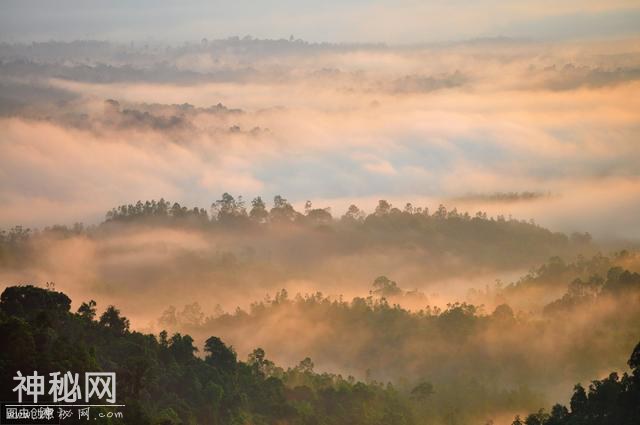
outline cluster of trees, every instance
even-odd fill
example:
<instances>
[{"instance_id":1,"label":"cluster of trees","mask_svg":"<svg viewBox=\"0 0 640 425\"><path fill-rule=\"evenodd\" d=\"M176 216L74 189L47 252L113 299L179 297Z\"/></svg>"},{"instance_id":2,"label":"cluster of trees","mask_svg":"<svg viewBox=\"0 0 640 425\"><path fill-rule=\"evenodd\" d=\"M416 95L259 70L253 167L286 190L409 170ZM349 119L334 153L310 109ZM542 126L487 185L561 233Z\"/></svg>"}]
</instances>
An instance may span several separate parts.
<instances>
[{"instance_id":1,"label":"cluster of trees","mask_svg":"<svg viewBox=\"0 0 640 425\"><path fill-rule=\"evenodd\" d=\"M613 372L605 379L592 381L587 390L580 384L576 385L570 401L570 408L560 404L554 405L549 414L542 409L535 413L529 414L523 421L518 415L511 425L635 425L640 423L640 343L637 344L628 361L628 365L631 369L631 375L624 373L620 379L618 373Z\"/></svg>"},{"instance_id":2,"label":"cluster of trees","mask_svg":"<svg viewBox=\"0 0 640 425\"><path fill-rule=\"evenodd\" d=\"M76 223L71 226L59 225L48 226L41 230L37 229L32 229L19 225L13 227L7 230L0 229L0 268L21 265L25 265L37 255L37 250L31 242L41 237L68 238L75 236L88 234L88 232L95 231L93 227L86 229L82 223Z\"/></svg>"},{"instance_id":3,"label":"cluster of trees","mask_svg":"<svg viewBox=\"0 0 640 425\"><path fill-rule=\"evenodd\" d=\"M168 229L200 235L210 240L224 237L225 244L218 244L215 252L201 252L189 259L183 254L179 261L204 261L189 268L204 273L198 280L207 282L220 249L237 258L250 250L255 255L250 261L259 260L268 266L273 265L273 274L286 270L289 279L318 279L322 276L315 268L339 258L341 264L351 268L351 259L373 257L383 254L392 267L377 272L391 274L400 269L416 274L410 280L449 278L457 273L470 275L480 270L528 267L554 255L573 255L594 250L591 245L577 242L576 238L548 230L532 223L498 216L494 218L479 212L474 216L441 206L433 212L410 204L398 209L382 199L372 213L366 214L354 204L339 218L334 217L329 208L316 208L308 201L303 211L298 211L284 198L277 195L269 206L259 196L248 204L241 198L226 193L207 210L200 208L190 208L161 199L120 206L109 211L104 222L96 226L55 226L32 232L25 229L0 234L0 267L26 267L39 263L43 248L50 248L50 241L79 237L101 244L112 238L133 235L137 232ZM345 275L352 275L353 271L344 270ZM172 259L158 266L171 263Z\"/></svg>"},{"instance_id":4,"label":"cluster of trees","mask_svg":"<svg viewBox=\"0 0 640 425\"><path fill-rule=\"evenodd\" d=\"M502 302L508 302L513 306L520 309L526 309L550 313L554 311L565 311L572 305L577 305L589 300L594 301L598 295L606 296L616 294L627 289L636 289L634 272L625 268L637 269L640 258L637 254L623 249L609 257L598 253L590 257L579 255L572 261L567 261L560 257L554 256L540 266L535 268L519 279L506 285L497 280L496 290L484 292L476 290L472 290L474 300L496 299Z\"/></svg>"},{"instance_id":5,"label":"cluster of trees","mask_svg":"<svg viewBox=\"0 0 640 425\"><path fill-rule=\"evenodd\" d=\"M520 261L533 258L538 261L553 255L565 254L571 248L582 249L590 244L590 235L576 233L569 236L542 228L534 223L502 216L489 217L483 212L478 212L474 215L441 205L434 211L408 203L400 209L385 200L380 200L374 211L368 215L356 205L351 205L340 218L333 217L330 208L315 208L311 202L307 201L303 212L297 211L289 201L280 195L275 196L271 207L260 197L256 197L248 204L241 196L237 198L225 192L218 201L213 202L209 212L201 208L189 208L161 199L120 206L108 212L104 226L117 222L155 223L204 226L209 229L255 231L259 228L265 230L281 231L282 226L328 230L333 231L337 247L390 246L412 246L428 248L438 252L460 253L479 261L501 262Z\"/></svg>"},{"instance_id":6,"label":"cluster of trees","mask_svg":"<svg viewBox=\"0 0 640 425\"><path fill-rule=\"evenodd\" d=\"M162 331L158 336L131 331L128 320L112 305L98 316L95 301L83 302L75 314L70 311L71 301L64 293L32 286L16 286L5 289L0 299L0 380L10 383L17 370L26 373L37 370L40 374L58 371L116 371L118 380L118 402L126 405L125 418L109 420L114 424L334 424L375 424L464 423L475 418L489 418L494 413L482 409L496 409L501 398L503 411L521 410L543 402L541 398L525 388L495 391L478 380L470 380L463 386L453 384L456 378L450 375L450 385L421 379L396 385L384 384L369 378L366 383L347 376L316 372L313 361L307 357L296 366L283 369L267 358L264 349L253 349L245 361L239 361L235 350L218 337L206 338L201 356L192 336ZM543 410L515 420L513 425L632 425L640 419L640 343L628 363L633 372L620 377L614 373L600 381L593 381L587 389L577 384L569 408L557 404L548 413ZM507 305L500 307L489 317L481 315L477 307L466 304L453 304L443 311L428 309L419 315L435 320L442 334L458 339L478 325L475 318L503 323L516 320ZM395 327L399 317L410 314L396 306L390 306L381 298L356 299L349 307L316 295L298 299L307 309L330 303L341 308L363 309L385 317L380 323ZM3 385L1 397L6 401L15 398L10 385ZM376 279L375 288L394 287L392 280ZM281 293L271 302L282 304L292 303L285 293ZM254 309L265 308L263 304L255 304Z\"/></svg>"},{"instance_id":7,"label":"cluster of trees","mask_svg":"<svg viewBox=\"0 0 640 425\"><path fill-rule=\"evenodd\" d=\"M11 383L16 371L117 371L119 400L128 406L124 423L147 424L209 423L214 424L343 424L482 423L496 415L519 411L532 411L547 403L542 393L550 386L571 377L573 383L609 369L640 339L637 326L640 320L640 274L612 266L604 275L594 298L568 303L559 298L553 311L540 319L514 310L504 303L487 315L482 307L466 303L450 303L446 308L428 307L414 312L388 302L387 298L407 295L395 281L383 276L374 280L369 297L358 297L349 302L318 294L290 297L284 289L268 300L252 304L251 310L206 317L195 303L182 313L192 319L189 331L169 328L156 336L130 331L128 320L112 305L99 315L94 301L82 303L76 313L70 313L71 300L62 293L30 286L8 287L0 298L0 380ZM586 389L577 387L570 409L556 406L550 413L538 411L523 420L528 425L635 423L597 421L606 412L624 412L606 417L621 418L637 397L637 360L632 363L633 376L612 376ZM264 347L282 362L311 355L320 368L339 368L345 376L316 372L314 362L306 358L295 367L281 368L266 357L264 350L255 346ZM573 287L590 283L572 282L568 287L566 296L584 296ZM11 385L3 385L2 399L12 400ZM247 361L239 361L237 352L248 353ZM261 336L259 345L246 335ZM349 375L367 377L361 383ZM232 341L238 352L222 341ZM177 321L168 319L166 326L174 326ZM581 270L591 269L586 259ZM606 310L598 310L598 303L608 306Z\"/></svg>"},{"instance_id":8,"label":"cluster of trees","mask_svg":"<svg viewBox=\"0 0 640 425\"><path fill-rule=\"evenodd\" d=\"M537 225L532 221L524 221L502 216L490 217L482 211L472 216L466 212L460 212L455 208L449 210L442 204L434 211L408 203L400 209L385 200L380 200L374 211L368 215L353 203L340 218L333 217L330 208L315 208L310 201L306 202L304 212L298 212L288 200L279 195L275 196L271 207L259 196L254 198L248 206L243 198L224 193L221 198L212 203L209 214L202 208L187 208L177 203L171 204L163 200L138 202L134 205L123 205L113 209L107 213L105 225L114 222L171 223L184 225L197 224L220 230L243 230L254 231L258 228L278 231L285 225L334 231L337 244L341 246L361 247L366 246L414 246L431 248L440 252L456 252L471 256L478 260L503 261L508 262L517 259L548 257L550 253L562 254L572 246L582 247L590 242L590 235L575 233L569 237L565 234L552 232ZM495 255L498 250L503 255Z\"/></svg>"},{"instance_id":9,"label":"cluster of trees","mask_svg":"<svg viewBox=\"0 0 640 425\"><path fill-rule=\"evenodd\" d=\"M189 208L163 200L139 201L135 204L122 205L112 209L106 215L106 221L131 221L155 217L172 218L178 220L194 218L226 224L234 224L248 225L252 223L296 223L329 224L334 221L330 208L314 208L310 200L305 203L304 213L298 212L285 197L275 195L271 209L259 195L248 204L241 196L235 197L228 193L224 193L219 200L213 202L210 209L211 218L205 209L195 207ZM445 220L452 219L463 221L481 220L503 222L516 222L536 227L533 221L521 221L499 215L495 219L480 211L473 216L466 212L460 212L455 208L449 210L442 204L435 211L430 212L429 208L417 207L407 202L401 209L384 200L380 200L373 213L368 215L354 204L350 205L345 214L340 217L339 221L349 223L360 222L390 216L395 218L413 216ZM588 242L589 236L584 234Z\"/></svg>"},{"instance_id":10,"label":"cluster of trees","mask_svg":"<svg viewBox=\"0 0 640 425\"><path fill-rule=\"evenodd\" d=\"M18 370L25 374L37 370L39 374L62 371L82 372L93 371L113 371L117 373L117 387L118 403L126 405L124 419L112 419L107 423L146 424L278 424L414 424L412 405L393 386L376 383L367 384L337 375L315 373L312 361L307 358L295 367L285 370L276 366L266 358L263 349L254 349L246 362L239 361L234 350L217 337L209 337L204 344L204 357L198 357L194 341L190 336L177 333L170 337L165 330L157 336L129 331L129 321L112 305L97 319L96 302L82 303L77 313L70 313L71 301L65 294L32 286L7 287L0 299L0 374L3 401L15 399L10 383Z\"/></svg>"},{"instance_id":11,"label":"cluster of trees","mask_svg":"<svg viewBox=\"0 0 640 425\"><path fill-rule=\"evenodd\" d=\"M504 288L506 292L516 292L519 290L538 287L545 288L556 286L560 283L575 278L589 278L595 275L605 275L609 269L619 262L623 262L632 255L627 250L623 250L614 254L612 258L608 257L598 253L588 258L580 254L575 261L569 262L558 256L551 257L547 262L532 270L527 274L515 282L511 283Z\"/></svg>"},{"instance_id":12,"label":"cluster of trees","mask_svg":"<svg viewBox=\"0 0 640 425\"><path fill-rule=\"evenodd\" d=\"M177 203L170 203L162 198L158 201L154 200L143 202L139 201L135 204L121 205L107 212L106 217L106 221L120 221L124 222L145 219L154 219L158 221L165 221L170 218L179 221L183 220L188 222L197 223L205 223L209 221L207 210L195 207L190 209Z\"/></svg>"},{"instance_id":13,"label":"cluster of trees","mask_svg":"<svg viewBox=\"0 0 640 425\"><path fill-rule=\"evenodd\" d=\"M249 349L242 340L255 341L249 335L256 335L262 346L277 354L281 359L296 358L308 353L321 365L330 365L373 380L388 380L405 383L406 393L427 382L434 391L423 399L424 414L445 423L453 418L461 422L488 417L497 412L522 411L544 403L544 392L559 382L593 376L603 370L620 365L629 349L640 337L637 325L640 321L640 274L615 266L604 272L604 278L592 277L602 282L595 298L583 298L585 291L576 289L576 285L588 285L577 279L566 285L566 294L546 305L541 316L515 310L507 304L498 305L488 314L482 305L453 303L442 309L431 305L415 312L388 301L407 295L396 282L384 276L374 279L369 297L357 297L349 301L320 294L291 296L284 290L263 301L254 303L248 311L238 310L206 317L197 304L190 305L181 314L170 308L161 319L163 325L187 330L198 339L213 333L233 341L243 352ZM597 268L596 264L612 262L596 255L592 260L579 259L576 273ZM549 270L548 264L537 270Z\"/></svg>"},{"instance_id":14,"label":"cluster of trees","mask_svg":"<svg viewBox=\"0 0 640 425\"><path fill-rule=\"evenodd\" d=\"M552 302L544 307L545 313L552 313L560 311L566 311L580 306L586 303L597 301L600 298L613 296L617 297L630 295L632 296L640 290L640 274L626 270L620 267L612 267L607 273L605 278L597 274L592 275L589 279L585 280L577 278L568 285L567 292L559 299Z\"/></svg>"},{"instance_id":15,"label":"cluster of trees","mask_svg":"<svg viewBox=\"0 0 640 425\"><path fill-rule=\"evenodd\" d=\"M0 230L0 266L17 262L28 255L28 242L31 235L31 230L22 226L16 226L8 230Z\"/></svg>"}]
</instances>

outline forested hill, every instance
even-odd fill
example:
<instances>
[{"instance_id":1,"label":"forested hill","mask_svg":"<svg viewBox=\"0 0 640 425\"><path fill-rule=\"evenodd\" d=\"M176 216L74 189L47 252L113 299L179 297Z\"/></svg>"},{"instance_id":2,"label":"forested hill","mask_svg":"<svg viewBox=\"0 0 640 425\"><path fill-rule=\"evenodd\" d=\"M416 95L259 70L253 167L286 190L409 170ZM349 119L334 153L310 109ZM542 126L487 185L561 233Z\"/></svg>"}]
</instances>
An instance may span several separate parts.
<instances>
[{"instance_id":1,"label":"forested hill","mask_svg":"<svg viewBox=\"0 0 640 425\"><path fill-rule=\"evenodd\" d=\"M353 203L341 217L333 217L330 207L316 208L307 200L304 211L299 212L283 197L276 195L270 208L261 197L254 198L248 207L242 198L226 193L211 205L210 214L203 208L189 208L163 201L139 201L135 204L122 205L107 212L105 224L130 222L169 225L198 226L218 230L266 231L273 229L281 231L285 228L315 228L331 233L347 248L356 249L364 245L411 245L446 250L478 250L477 255L481 255L479 247L508 251L516 256L545 252L554 246L557 250L564 250L571 244L588 244L591 240L589 234L574 233L569 238L566 234L552 232L537 225L532 221L519 220L502 216L488 217L486 213L480 211L470 214L440 205L433 212L427 207L417 207L409 203L399 208L384 200L380 200L374 211L368 214ZM530 246L525 254L522 245ZM345 244L348 239L352 244Z\"/></svg>"},{"instance_id":2,"label":"forested hill","mask_svg":"<svg viewBox=\"0 0 640 425\"><path fill-rule=\"evenodd\" d=\"M343 216L333 217L330 208L316 208L308 201L303 211L298 211L283 197L275 196L271 207L259 196L246 205L244 200L225 193L207 209L187 207L161 199L120 206L109 211L104 222L97 226L52 226L38 233L60 238L86 235L92 238L105 238L115 234L126 234L142 229L177 229L201 234L209 240L223 237L236 242L226 244L235 255L249 246L256 256L268 252L271 259L284 262L309 263L335 256L369 254L374 251L390 255L399 253L419 259L431 267L431 275L445 276L463 261L468 269L517 268L538 264L555 255L572 257L579 253L595 253L589 233L576 233L569 235L548 230L532 222L503 216L490 217L481 210L472 214L440 206L433 211L426 207L417 207L409 203L399 208L382 199L369 215L355 205L351 205ZM27 251L23 245L34 233L20 226L0 234L0 263L10 264L23 258Z\"/></svg>"},{"instance_id":3,"label":"forested hill","mask_svg":"<svg viewBox=\"0 0 640 425\"><path fill-rule=\"evenodd\" d=\"M331 368L375 380L403 383L408 389L426 381L435 389L424 409L447 425L447 418L456 417L457 423L469 423L501 412L528 411L554 401L576 382L598 377L600 372L623 367L628 355L640 338L640 274L614 266L585 278L576 277L564 281L562 294L533 311L516 307L520 289L529 293L530 280L521 280L522 289L508 287L489 296L503 303L492 307L462 302L450 303L441 309L428 303L428 298L413 291L404 291L400 285L383 276L374 281L369 296L349 300L317 294L291 296L283 290L267 300L253 303L249 309L206 316L198 303L168 308L160 318L161 325L169 329L188 332L200 342L213 333L233 343L239 352L249 352L257 344L271 353L277 361L284 362L310 355L321 368ZM562 276L570 269L578 275L604 264L628 261L624 256L614 259L596 258L563 268ZM419 310L410 310L401 306L406 303L423 304Z\"/></svg>"},{"instance_id":4,"label":"forested hill","mask_svg":"<svg viewBox=\"0 0 640 425\"><path fill-rule=\"evenodd\" d=\"M103 423L141 425L150 424L235 424L326 425L363 424L405 425L436 423L492 423L490 413L471 422L462 412L482 408L472 397L467 405L433 404L441 389L424 380L410 387L379 383L374 381L358 382L351 377L315 372L312 360L306 357L296 366L284 370L269 360L261 348L253 350L246 361L238 361L235 350L217 337L209 337L199 357L192 337L177 333L171 336L163 331L157 336L130 331L128 320L112 305L97 318L95 302L82 303L77 313L70 312L71 301L65 294L32 286L16 286L5 289L0 298L0 374L2 400L15 400L11 383L18 370L27 375L34 371L44 374L68 371L80 373L102 371L117 372L117 403L126 405L123 418L107 420ZM620 377L614 373L604 380L592 382L587 391L578 383L571 398L570 409L558 404L548 414L543 410L514 421L516 425L634 425L640 418L640 344L637 344L628 363L633 373ZM500 394L517 411L540 401L521 390ZM477 381L470 381L463 393L487 396L487 389L479 388Z\"/></svg>"},{"instance_id":5,"label":"forested hill","mask_svg":"<svg viewBox=\"0 0 640 425\"><path fill-rule=\"evenodd\" d=\"M36 371L41 375L56 372L117 372L117 403L126 405L123 419L109 419L109 424L225 424L373 424L406 425L414 423L411 403L429 394L418 388L412 398L401 394L392 386L375 383L367 384L337 375L314 373L311 359L303 359L298 366L284 370L267 359L263 350L255 349L246 361L239 361L233 349L216 337L207 338L203 355L198 358L192 337L175 333L171 338L164 332L157 336L130 331L128 321L112 305L97 319L95 302L83 303L77 313L70 313L71 300L64 294L31 286L8 287L2 294L0 304L0 374L1 400L15 400L13 378L19 369L24 376Z\"/></svg>"}]
</instances>

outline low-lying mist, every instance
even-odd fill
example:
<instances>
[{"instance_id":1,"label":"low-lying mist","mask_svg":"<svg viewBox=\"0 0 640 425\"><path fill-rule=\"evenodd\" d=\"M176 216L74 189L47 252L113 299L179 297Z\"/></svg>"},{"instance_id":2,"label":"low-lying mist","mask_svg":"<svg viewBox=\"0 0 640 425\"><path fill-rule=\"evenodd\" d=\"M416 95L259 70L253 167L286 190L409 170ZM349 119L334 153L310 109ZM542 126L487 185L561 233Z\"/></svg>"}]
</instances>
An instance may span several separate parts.
<instances>
[{"instance_id":1,"label":"low-lying mist","mask_svg":"<svg viewBox=\"0 0 640 425\"><path fill-rule=\"evenodd\" d=\"M498 421L564 398L575 382L587 382L613 369L623 370L628 353L640 337L637 326L640 319L640 258L636 252L621 251L604 257L588 234L563 235L528 222L437 208L434 212L406 205L403 211L384 201L368 216L354 206L342 217L334 219L327 210L309 207L301 213L280 196L270 208L258 198L246 209L242 201L226 194L212 205L213 220L205 210L157 201L125 205L109 211L105 222L88 228L55 226L32 233L18 227L2 234L1 257L3 285L34 283L51 286L73 296L75 309L81 301L98 300L99 311L114 303L131 321L133 329L157 334L162 330L192 335L199 347L212 335L219 336L243 358L260 346L276 364L290 368L310 356L316 370L373 382L391 382L405 392L423 384L433 389L425 414L443 421L455 405L462 422L491 418Z\"/></svg>"},{"instance_id":2,"label":"low-lying mist","mask_svg":"<svg viewBox=\"0 0 640 425\"><path fill-rule=\"evenodd\" d=\"M637 144L640 115L640 48L636 38L578 42L548 42L496 39L438 45L387 46L230 38L175 46L157 43L141 45L91 41L0 44L0 230L0 288L29 284L65 292L73 301L73 311L88 300L97 300L99 313L114 304L130 321L132 333L122 328L122 341L138 332L191 334L200 349L209 336L219 336L243 359L258 347L296 379L301 369L328 372L371 382L392 383L383 393L422 391L424 406L412 399L413 407L437 424L510 421L514 413L530 412L566 397L576 382L587 383L613 370L626 370L625 361L640 337L639 260L640 172ZM186 342L186 364L193 360L192 339L175 336L176 344ZM159 351L170 349L165 335Z\"/></svg>"},{"instance_id":3,"label":"low-lying mist","mask_svg":"<svg viewBox=\"0 0 640 425\"><path fill-rule=\"evenodd\" d=\"M75 300L94 298L117 304L141 327L148 326L168 304L187 304L198 301L212 313L216 304L228 311L238 307L247 308L250 303L284 288L293 293L313 293L320 291L327 295L351 297L367 294L374 279L381 275L391 276L410 290L418 291L430 304L442 306L465 297L470 288L493 286L496 279L508 279L553 256L574 256L578 253L591 254L597 250L589 235L553 233L537 225L500 216L496 219L479 213L474 217L442 206L433 212L407 204L403 211L382 200L375 211L367 216L354 204L342 218L333 218L327 209L312 209L310 202L305 213L298 212L281 196L271 209L258 197L248 212L241 201L227 194L213 205L218 214L211 221L204 209L188 209L162 200L120 207L109 212L107 222L89 228L57 226L33 232L17 228L3 235L2 280L4 285L20 282L55 282L58 288L72 295ZM415 307L408 297L402 305ZM424 307L425 301L420 297L418 308Z\"/></svg>"}]
</instances>

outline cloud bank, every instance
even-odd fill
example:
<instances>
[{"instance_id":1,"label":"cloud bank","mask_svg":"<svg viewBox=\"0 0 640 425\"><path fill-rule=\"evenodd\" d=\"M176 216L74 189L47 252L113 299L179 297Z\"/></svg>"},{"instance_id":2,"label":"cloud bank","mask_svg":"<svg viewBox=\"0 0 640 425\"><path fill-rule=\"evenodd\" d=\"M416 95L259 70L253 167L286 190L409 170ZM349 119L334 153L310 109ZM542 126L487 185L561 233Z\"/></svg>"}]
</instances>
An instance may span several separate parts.
<instances>
[{"instance_id":1,"label":"cloud bank","mask_svg":"<svg viewBox=\"0 0 640 425\"><path fill-rule=\"evenodd\" d=\"M95 222L112 206L134 200L165 197L191 205L207 206L224 191L246 196L283 194L297 206L310 199L333 207L340 214L354 201L369 212L383 197L398 204L417 200L433 208L440 202L461 202L469 210L481 209L496 214L510 214L564 231L589 231L601 237L639 237L632 231L640 208L637 138L639 117L640 53L635 39L589 43L528 43L500 40L435 47L392 48L383 46L316 45L301 42L230 39L175 47L151 46L144 47L96 42L3 45L0 49L2 73L0 102L1 198L4 203L0 226ZM523 202L496 202L495 193L542 193L550 196L526 198Z\"/></svg>"}]
</instances>

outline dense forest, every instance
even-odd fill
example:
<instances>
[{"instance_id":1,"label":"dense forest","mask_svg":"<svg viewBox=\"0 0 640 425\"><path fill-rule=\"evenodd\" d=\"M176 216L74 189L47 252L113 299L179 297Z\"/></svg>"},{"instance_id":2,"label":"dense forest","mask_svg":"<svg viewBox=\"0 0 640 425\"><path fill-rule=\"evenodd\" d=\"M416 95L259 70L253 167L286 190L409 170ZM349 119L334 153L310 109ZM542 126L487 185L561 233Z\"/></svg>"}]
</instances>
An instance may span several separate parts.
<instances>
[{"instance_id":1,"label":"dense forest","mask_svg":"<svg viewBox=\"0 0 640 425\"><path fill-rule=\"evenodd\" d=\"M71 300L63 293L32 286L16 286L5 289L0 298L0 337L3 349L0 355L0 380L9 382L17 371L46 373L63 370L79 371L117 371L119 402L126 405L125 418L104 420L105 423L151 424L363 424L401 424L458 423L457 409L448 413L448 417L437 417L437 411L444 401L436 399L439 388L428 382L421 382L411 388L400 388L374 381L362 383L352 377L316 372L310 357L285 370L268 359L261 348L254 349L245 361L239 361L233 348L214 336L207 338L201 356L189 335L161 333L157 336L130 331L128 319L111 305L98 318L95 301L83 302L76 313L70 312ZM568 409L558 403L549 414L542 410L527 416L523 422L518 415L513 425L632 425L640 419L640 342L628 362L632 375L612 373L607 379L593 381L587 391L577 383ZM478 394L466 388L467 403L482 403L487 401L474 399ZM2 400L12 400L15 396L7 386L3 386ZM518 393L510 393L511 406L519 409Z\"/></svg>"},{"instance_id":2,"label":"dense forest","mask_svg":"<svg viewBox=\"0 0 640 425\"><path fill-rule=\"evenodd\" d=\"M307 201L303 212L299 212L283 197L275 195L271 208L258 196L247 205L242 198L225 193L209 208L189 208L161 199L120 206L109 211L101 224L87 227L79 223L71 227L57 225L34 231L20 226L0 232L0 266L4 269L18 269L42 262L42 255L55 248L58 241L80 240L94 242L105 255L112 255L117 248L113 242L128 236L131 240L124 249L131 252L139 239L159 234L159 229L173 232L173 240L183 240L189 237L205 241L207 246L196 249L180 245L180 256L174 261L187 261L190 269L200 269L203 261L207 263L207 270L211 271L215 262L222 262L230 266L244 262L243 273L253 266L259 267L252 279L272 280L323 278L317 270L348 267L350 273L357 273L364 262L377 261L388 275L395 270L403 275L403 281L439 280L461 275L469 276L494 270L505 271L531 267L553 256L570 256L596 253L589 233L575 233L569 236L543 228L532 222L502 216L490 217L480 210L472 215L440 205L433 211L426 207L417 207L409 203L399 208L381 199L374 211L368 214L355 205L351 205L341 217L333 217L330 208L317 208Z\"/></svg>"},{"instance_id":3,"label":"dense forest","mask_svg":"<svg viewBox=\"0 0 640 425\"><path fill-rule=\"evenodd\" d=\"M52 226L38 230L16 227L0 233L0 278L6 283L55 281L64 292L85 298L98 297L127 311L139 310L136 306L142 303L146 306L144 317L129 313L133 323L148 323L170 304L198 301L229 310L238 306L248 308L250 302L286 287L292 294L317 292L353 297L368 293L370 282L380 275L388 276L407 288L423 291L442 306L447 302L459 300L469 288L484 286L497 278L508 281L554 256L569 259L582 255L589 257L598 253L598 247L586 233L565 234L551 231L531 222L500 216L490 217L480 211L472 215L442 206L433 210L408 204L399 209L383 199L368 215L354 204L341 216L335 217L328 208L316 208L309 201L301 212L283 197L276 196L269 207L259 196L248 205L239 197L224 194L208 209L187 207L161 200L124 205L109 211L104 221L96 225ZM185 291L173 293L177 281Z\"/></svg>"},{"instance_id":4,"label":"dense forest","mask_svg":"<svg viewBox=\"0 0 640 425\"><path fill-rule=\"evenodd\" d=\"M272 0L240 2L171 1L0 0L0 425L52 407L63 408L50 423L82 423L89 406L96 423L116 425L640 425L640 0L522 1L306 1ZM111 376L117 376L116 402L106 396ZM85 393L79 397L71 381L75 372ZM72 420L60 419L65 407L78 411Z\"/></svg>"},{"instance_id":5,"label":"dense forest","mask_svg":"<svg viewBox=\"0 0 640 425\"><path fill-rule=\"evenodd\" d=\"M346 424L414 424L411 397L400 394L391 384L373 383L367 384L337 375L315 373L310 358L303 359L298 366L284 370L267 359L263 350L256 348L246 361L239 361L234 350L217 337L209 337L199 358L192 337L177 333L171 336L163 331L157 336L130 331L128 322L115 307L109 306L100 317L96 317L96 303L92 301L81 305L77 313L70 312L71 300L63 293L31 286L5 288L0 301L0 338L3 349L0 355L0 377L3 383L10 382L18 369L25 375L36 369L40 374L70 370L74 372L97 371L113 371L117 372L118 402L126 405L125 418L108 423L147 424ZM2 385L2 400L11 400L15 398L9 386ZM429 395L423 388L417 388L412 396L419 398Z\"/></svg>"},{"instance_id":6,"label":"dense forest","mask_svg":"<svg viewBox=\"0 0 640 425\"><path fill-rule=\"evenodd\" d=\"M546 259L550 252L562 253L573 252L591 242L590 234L574 233L569 237L564 234L552 232L537 225L532 221L518 220L505 216L488 217L486 213L479 211L473 215L440 205L434 211L408 203L399 208L381 199L374 211L367 214L353 203L341 217L333 217L330 208L315 208L310 201L306 202L304 212L299 212L282 196L275 196L270 209L260 196L253 199L248 207L241 196L236 198L225 192L220 199L212 203L209 211L197 207L189 208L162 199L122 205L107 212L105 220L102 224L85 229L83 225L47 227L43 232L63 237L86 233L96 237L110 231L116 231L119 225L136 224L148 226L176 227L209 232L266 233L278 233L288 229L314 229L317 237L329 240L333 248L349 251L359 250L366 246L420 247L462 255L470 259L507 266L529 261L533 258ZM16 227L0 233L0 241L2 248L0 260L7 265L16 256L16 245L33 235L29 229Z\"/></svg>"},{"instance_id":7,"label":"dense forest","mask_svg":"<svg viewBox=\"0 0 640 425\"><path fill-rule=\"evenodd\" d=\"M425 381L438 390L430 397L429 415L445 423L464 422L547 402L572 380L590 378L606 369L619 366L632 347L640 338L640 274L615 266L584 280L579 277L564 283L564 293L556 299L540 306L538 312L516 309L510 305L520 302L519 289L530 293L528 286L546 281L549 286L554 273L580 273L627 260L628 252L613 259L597 256L590 260L580 259L576 264L560 264L556 258L519 281L484 296L503 301L487 312L485 306L459 302L448 303L444 308L427 304L418 310L403 308L401 303L428 303L427 297L415 291L405 291L395 282L382 275L373 282L369 296L355 298L350 301L324 296L320 293L290 297L285 290L244 310L205 316L198 303L167 309L159 319L160 324L171 329L187 330L199 340L209 333L221 335L235 343L241 351L249 351L248 340L276 353L285 362L310 352L317 362L328 368L337 368L368 379L397 381L406 390Z\"/></svg>"},{"instance_id":8,"label":"dense forest","mask_svg":"<svg viewBox=\"0 0 640 425\"><path fill-rule=\"evenodd\" d=\"M37 231L18 227L0 233L0 277L7 286L2 298L3 346L13 347L3 354L3 380L17 369L47 371L57 368L116 370L124 390L120 394L128 406L126 423L443 424L507 423L516 413L526 420L554 418L568 409L547 413L554 402L567 403L566 393L575 383L600 378L603 370L620 370L640 337L640 256L632 249L605 255L587 233L564 234L550 231L534 223L480 212L473 215L440 206L434 211L408 204L398 209L383 199L369 215L353 204L340 218L307 202L302 212L278 195L269 208L259 196L249 204L226 193L208 209L188 208L162 200L120 206L109 211L98 225L51 226ZM83 298L110 306L99 315L95 302L78 303ZM74 297L73 313L71 300L57 289Z\"/></svg>"}]
</instances>

